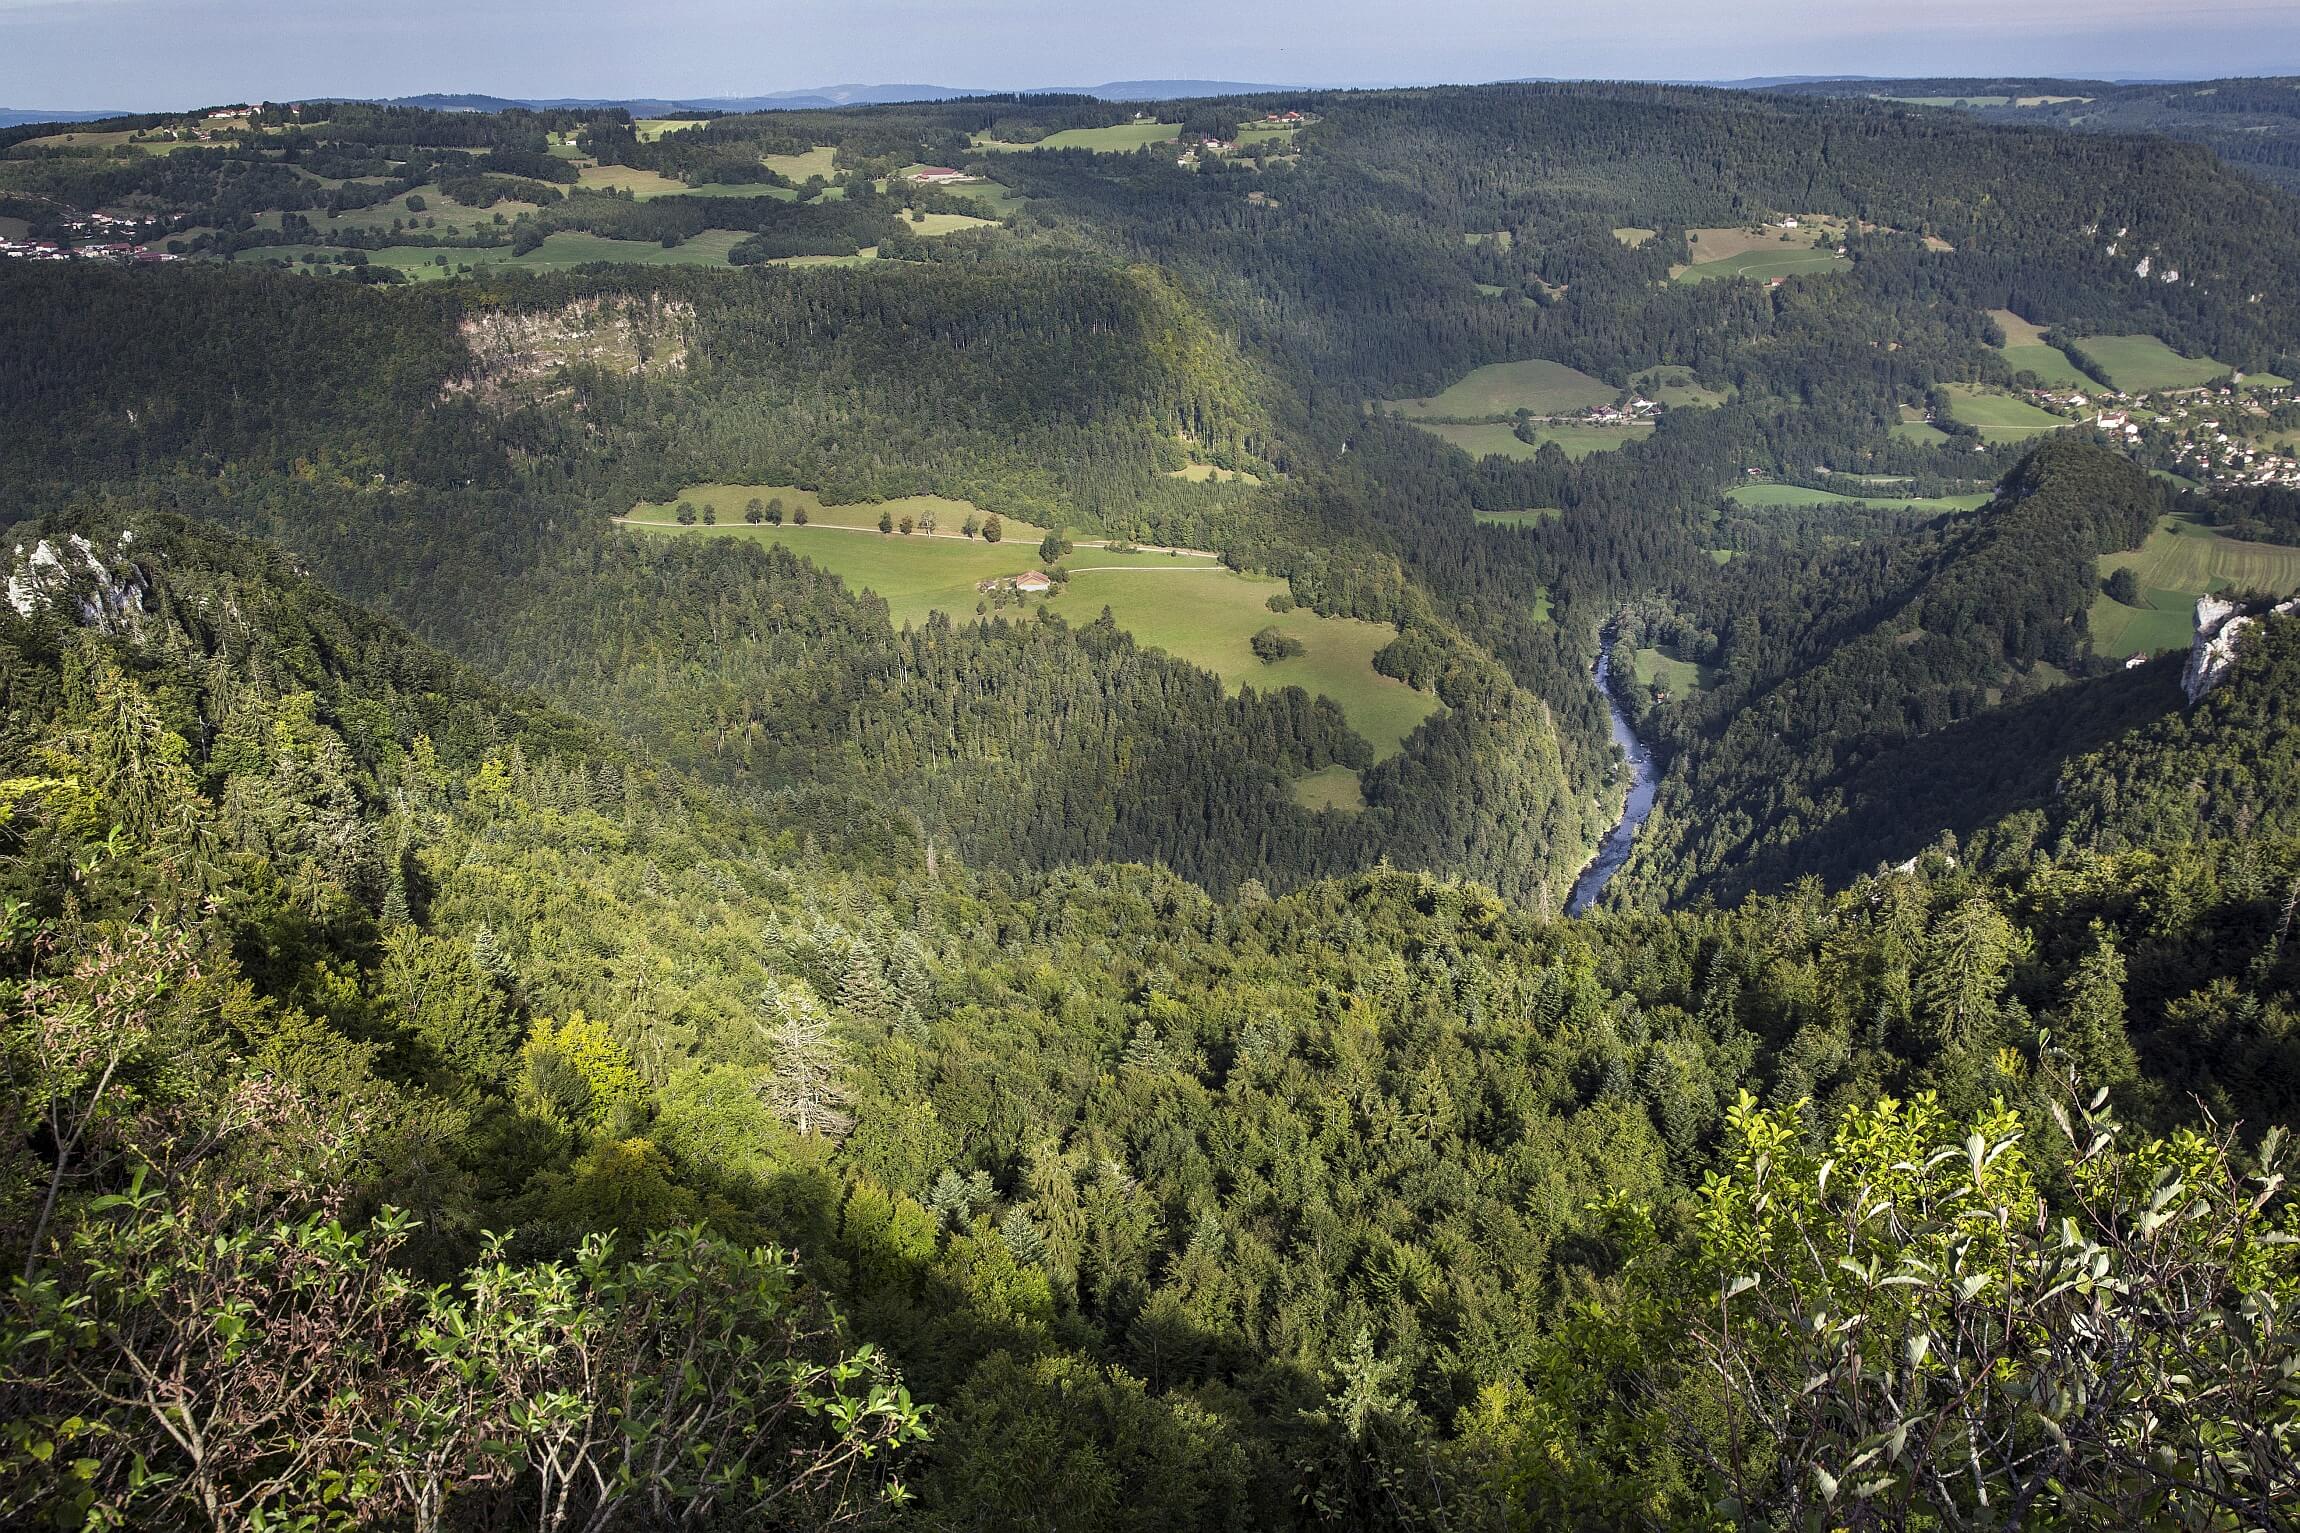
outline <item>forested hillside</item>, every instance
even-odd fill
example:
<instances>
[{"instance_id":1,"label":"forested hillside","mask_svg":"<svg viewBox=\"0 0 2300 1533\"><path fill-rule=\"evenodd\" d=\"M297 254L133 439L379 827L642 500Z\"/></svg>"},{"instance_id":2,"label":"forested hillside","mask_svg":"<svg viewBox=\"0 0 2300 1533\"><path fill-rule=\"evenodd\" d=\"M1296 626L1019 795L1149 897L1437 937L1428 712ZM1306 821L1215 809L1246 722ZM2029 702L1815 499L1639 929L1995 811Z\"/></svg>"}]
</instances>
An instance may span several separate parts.
<instances>
[{"instance_id":1,"label":"forested hillside","mask_svg":"<svg viewBox=\"0 0 2300 1533\"><path fill-rule=\"evenodd\" d=\"M2300 207L2186 143L2008 129L1906 105L1655 88L1526 86L1265 96L1137 108L1058 96L636 122L616 111L452 113L338 102L0 134L0 215L46 232L131 214L181 260L0 259L0 477L11 493L0 639L0 1466L0 1524L53 1527L1219 1529L2286 1527L2300 1495L2300 1227L2282 1133L2300 1111L2300 779L2289 721L2300 649L2289 486ZM1609 707L1650 751L1659 805L1589 914L1561 908L1634 782ZM2191 692L2178 658L2203 593L2243 614ZM2176 430L2228 449L2167 482Z\"/></svg>"}]
</instances>

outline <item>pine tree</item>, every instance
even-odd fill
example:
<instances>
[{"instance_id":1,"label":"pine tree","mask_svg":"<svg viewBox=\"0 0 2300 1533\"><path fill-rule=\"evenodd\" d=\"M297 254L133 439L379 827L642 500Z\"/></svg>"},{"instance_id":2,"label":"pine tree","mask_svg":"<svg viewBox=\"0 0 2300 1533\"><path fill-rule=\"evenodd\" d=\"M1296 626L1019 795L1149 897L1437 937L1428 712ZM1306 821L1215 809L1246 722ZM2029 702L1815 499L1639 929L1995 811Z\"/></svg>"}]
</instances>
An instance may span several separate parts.
<instances>
[{"instance_id":1,"label":"pine tree","mask_svg":"<svg viewBox=\"0 0 2300 1533\"><path fill-rule=\"evenodd\" d=\"M767 1015L761 1029L768 1057L767 1078L762 1094L769 1111L800 1134L838 1138L851 1130L853 1119L846 1109L848 1096L840 1078L846 1058L829 1022L806 996L786 987L770 990L761 1000Z\"/></svg>"}]
</instances>

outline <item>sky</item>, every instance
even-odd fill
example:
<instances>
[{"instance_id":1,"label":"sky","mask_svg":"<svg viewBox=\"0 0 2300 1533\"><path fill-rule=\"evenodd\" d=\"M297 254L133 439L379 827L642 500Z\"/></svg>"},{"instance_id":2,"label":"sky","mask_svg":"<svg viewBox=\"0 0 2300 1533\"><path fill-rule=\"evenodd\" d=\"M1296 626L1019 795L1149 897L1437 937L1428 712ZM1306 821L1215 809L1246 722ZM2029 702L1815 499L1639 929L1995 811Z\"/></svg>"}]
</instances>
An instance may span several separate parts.
<instances>
[{"instance_id":1,"label":"sky","mask_svg":"<svg viewBox=\"0 0 2300 1533\"><path fill-rule=\"evenodd\" d=\"M746 95L840 83L918 82L989 90L1181 77L1306 85L1478 82L1509 78L1724 79L1794 74L1951 75L2014 73L2114 79L2300 73L2300 0L1503 0L1291 0L1260 6L1224 0L540 0L0 0L0 108L172 110L248 99L470 92L517 97L687 97Z\"/></svg>"}]
</instances>

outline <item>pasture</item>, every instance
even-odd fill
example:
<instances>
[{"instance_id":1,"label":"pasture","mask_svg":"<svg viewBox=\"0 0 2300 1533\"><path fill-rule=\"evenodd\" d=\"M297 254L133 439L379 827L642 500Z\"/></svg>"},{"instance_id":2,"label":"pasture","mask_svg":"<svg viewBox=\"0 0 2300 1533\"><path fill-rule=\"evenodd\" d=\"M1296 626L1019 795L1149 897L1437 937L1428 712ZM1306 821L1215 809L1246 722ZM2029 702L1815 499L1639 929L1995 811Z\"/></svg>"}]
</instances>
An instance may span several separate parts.
<instances>
[{"instance_id":1,"label":"pasture","mask_svg":"<svg viewBox=\"0 0 2300 1533\"><path fill-rule=\"evenodd\" d=\"M1671 409L1714 407L1726 403L1730 397L1728 392L1701 387L1689 368L1667 365L1650 369L1632 378L1632 385L1638 393Z\"/></svg>"},{"instance_id":2,"label":"pasture","mask_svg":"<svg viewBox=\"0 0 2300 1533\"><path fill-rule=\"evenodd\" d=\"M1216 673L1231 690L1250 685L1264 692L1294 685L1333 699L1380 755L1393 754L1410 731L1440 706L1434 697L1374 671L1371 657L1397 636L1392 625L1320 616L1303 608L1278 615L1266 603L1287 587L1283 581L1231 572L1210 556L1080 546L1064 561L1072 577L1056 596L1024 599L1026 609L1048 604L1075 625L1093 621L1105 606L1137 642ZM1036 530L1009 521L1009 536L996 546L949 535L948 523L935 537L877 533L877 505L825 508L826 519L809 525L751 526L740 521L740 502L767 487L712 486L688 492L692 501L714 490L737 492L732 525L723 511L717 526L681 528L657 507L625 524L652 534L731 536L785 545L857 590L870 590L887 602L892 622L918 625L937 610L960 622L973 620L982 597L976 584L1038 567ZM1270 626L1303 643L1304 653L1270 665L1259 661L1249 645L1253 633ZM803 492L784 490L787 504Z\"/></svg>"},{"instance_id":3,"label":"pasture","mask_svg":"<svg viewBox=\"0 0 2300 1533\"><path fill-rule=\"evenodd\" d=\"M1948 435L1929 422L1924 410L1903 406L1899 423L1892 427L1889 434L1896 440L1920 446L1937 447L1944 445L1949 441Z\"/></svg>"},{"instance_id":4,"label":"pasture","mask_svg":"<svg viewBox=\"0 0 2300 1533\"><path fill-rule=\"evenodd\" d=\"M1225 483L1240 482L1257 487L1263 482L1259 476L1251 473L1199 462L1190 462L1180 469L1170 471L1168 476L1195 483Z\"/></svg>"},{"instance_id":5,"label":"pasture","mask_svg":"<svg viewBox=\"0 0 2300 1533\"><path fill-rule=\"evenodd\" d=\"M1612 403L1619 391L1609 384L1563 364L1544 360L1532 360L1482 365L1435 397L1389 401L1386 406L1412 419L1460 420L1492 420L1513 416L1522 409L1537 415L1565 414Z\"/></svg>"},{"instance_id":6,"label":"pasture","mask_svg":"<svg viewBox=\"0 0 2300 1533\"><path fill-rule=\"evenodd\" d=\"M746 485L712 483L688 486L666 502L638 502L626 519L644 525L676 526L676 505L682 501L715 512L720 525L743 525L744 509L751 498L783 501L786 520L802 508L808 514L809 525L875 531L881 511L891 513L898 523L905 515L918 519L932 514L938 524L934 536L965 540L961 527L968 515L986 515L969 502L933 495L904 496L886 501L845 504L827 504L818 492L787 485ZM1032 558L1047 529L1015 518L1002 518L1005 535L998 547L1007 548L1026 540Z\"/></svg>"},{"instance_id":7,"label":"pasture","mask_svg":"<svg viewBox=\"0 0 2300 1533\"><path fill-rule=\"evenodd\" d=\"M1533 527L1562 516L1562 509L1554 507L1538 507L1505 511L1475 511L1474 516L1477 524L1514 528Z\"/></svg>"},{"instance_id":8,"label":"pasture","mask_svg":"<svg viewBox=\"0 0 2300 1533\"><path fill-rule=\"evenodd\" d=\"M827 181L835 174L835 146L815 146L800 154L762 156L762 164L768 169L786 177L795 183L803 183L812 176L821 176Z\"/></svg>"},{"instance_id":9,"label":"pasture","mask_svg":"<svg viewBox=\"0 0 2300 1533\"><path fill-rule=\"evenodd\" d=\"M2199 387L2230 375L2232 368L2209 357L2185 358L2153 334L2089 336L2073 343L2073 348L2094 363L2121 392L2141 393Z\"/></svg>"},{"instance_id":10,"label":"pasture","mask_svg":"<svg viewBox=\"0 0 2300 1533\"><path fill-rule=\"evenodd\" d=\"M1615 450L1629 442L1650 436L1654 428L1651 422L1638 422L1621 426L1568 425L1535 425L1535 442L1520 441L1511 425L1498 423L1465 424L1418 421L1411 423L1476 457L1495 455L1526 460L1535 456L1543 445L1554 441L1569 458L1576 461L1598 452Z\"/></svg>"},{"instance_id":11,"label":"pasture","mask_svg":"<svg viewBox=\"0 0 2300 1533\"><path fill-rule=\"evenodd\" d=\"M1333 765L1294 779L1290 785L1295 801L1303 807L1314 811L1329 810L1351 813L1362 811L1365 805L1360 774L1345 766Z\"/></svg>"},{"instance_id":12,"label":"pasture","mask_svg":"<svg viewBox=\"0 0 2300 1533\"><path fill-rule=\"evenodd\" d=\"M1632 655L1633 671L1638 684L1648 687L1659 686L1667 697L1677 699L1697 691L1704 690L1714 682L1714 673L1711 667L1684 660L1666 651L1655 648L1640 648Z\"/></svg>"},{"instance_id":13,"label":"pasture","mask_svg":"<svg viewBox=\"0 0 2300 1533\"><path fill-rule=\"evenodd\" d=\"M1632 226L1616 227L1610 231L1617 241L1630 248L1638 248L1658 236L1658 230Z\"/></svg>"},{"instance_id":14,"label":"pasture","mask_svg":"<svg viewBox=\"0 0 2300 1533\"><path fill-rule=\"evenodd\" d=\"M653 143L668 134L699 126L708 119L696 118L643 118L634 120L633 125L637 137L641 143Z\"/></svg>"},{"instance_id":15,"label":"pasture","mask_svg":"<svg viewBox=\"0 0 2300 1533\"><path fill-rule=\"evenodd\" d=\"M1945 392L1950 396L1953 419L1976 430L1983 441L1992 444L2020 442L2073 423L2012 396L1988 392L1971 385L1946 385Z\"/></svg>"},{"instance_id":16,"label":"pasture","mask_svg":"<svg viewBox=\"0 0 2300 1533\"><path fill-rule=\"evenodd\" d=\"M2007 308L1988 311L2005 335L2005 343L2000 349L2007 363L2016 372L2032 372L2048 386L2085 390L2097 388L2096 382L2077 368L2064 353L2043 341L2044 327L2033 324Z\"/></svg>"},{"instance_id":17,"label":"pasture","mask_svg":"<svg viewBox=\"0 0 2300 1533\"><path fill-rule=\"evenodd\" d=\"M621 165L602 165L586 161L579 165L577 186L590 190L606 190L627 194L636 200L644 201L664 196L684 194L689 190L682 181L651 170Z\"/></svg>"},{"instance_id":18,"label":"pasture","mask_svg":"<svg viewBox=\"0 0 2300 1533\"><path fill-rule=\"evenodd\" d=\"M1515 241L1513 231L1504 229L1499 231L1465 233L1462 237L1465 244L1476 245L1490 243L1503 250L1511 249Z\"/></svg>"},{"instance_id":19,"label":"pasture","mask_svg":"<svg viewBox=\"0 0 2300 1533\"><path fill-rule=\"evenodd\" d=\"M1038 149L1086 149L1101 152L1128 153L1155 143L1175 142L1180 132L1180 124L1157 122L1130 122L1106 127L1062 130L1032 144L1008 143L977 135L973 147L990 152L1026 152Z\"/></svg>"},{"instance_id":20,"label":"pasture","mask_svg":"<svg viewBox=\"0 0 2300 1533\"><path fill-rule=\"evenodd\" d=\"M959 214L910 210L903 215L903 223L913 235L920 237L935 237L975 229L997 227L996 220Z\"/></svg>"},{"instance_id":21,"label":"pasture","mask_svg":"<svg viewBox=\"0 0 2300 1533\"><path fill-rule=\"evenodd\" d=\"M1707 259L1673 270L1672 279L1682 284L1737 277L1766 282L1773 279L1849 268L1849 259L1836 255L1834 250L1807 246L1752 251L1721 258Z\"/></svg>"},{"instance_id":22,"label":"pasture","mask_svg":"<svg viewBox=\"0 0 2300 1533\"><path fill-rule=\"evenodd\" d=\"M1936 513L1972 511L1988 504L1994 497L1986 492L1929 498L1871 494L1852 495L1801 486L1772 483L1740 485L1727 492L1727 498L1738 506L1754 509L1835 505L1866 508L1889 508Z\"/></svg>"},{"instance_id":23,"label":"pasture","mask_svg":"<svg viewBox=\"0 0 2300 1533\"><path fill-rule=\"evenodd\" d=\"M1235 141L1242 146L1254 143L1263 143L1283 148L1293 146L1300 129L1299 124L1248 123L1240 126Z\"/></svg>"},{"instance_id":24,"label":"pasture","mask_svg":"<svg viewBox=\"0 0 2300 1533\"><path fill-rule=\"evenodd\" d=\"M2089 617L2096 650L2114 657L2187 647L2193 633L2193 604L2200 595L2230 589L2288 595L2300 590L2300 548L2230 539L2211 528L2180 517L2166 516L2139 549L2101 556L2097 568L2102 581L2118 568L2133 569L2148 606L2131 608L2103 594L2095 598Z\"/></svg>"}]
</instances>

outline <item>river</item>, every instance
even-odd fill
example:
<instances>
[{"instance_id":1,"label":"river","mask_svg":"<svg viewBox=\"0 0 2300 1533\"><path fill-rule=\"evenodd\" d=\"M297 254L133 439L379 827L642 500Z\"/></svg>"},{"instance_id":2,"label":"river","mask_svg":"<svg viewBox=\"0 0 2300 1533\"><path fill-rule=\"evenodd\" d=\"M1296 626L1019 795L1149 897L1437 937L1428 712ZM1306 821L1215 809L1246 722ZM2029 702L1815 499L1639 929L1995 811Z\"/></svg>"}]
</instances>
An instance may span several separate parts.
<instances>
[{"instance_id":1,"label":"river","mask_svg":"<svg viewBox=\"0 0 2300 1533\"><path fill-rule=\"evenodd\" d=\"M1651 754L1631 728L1627 714L1616 700L1609 683L1613 638L1610 628L1603 636L1593 675L1608 710L1611 741L1623 751L1633 774L1623 814L1603 840L1596 855L1577 880L1566 904L1567 915L1585 914L1630 855L1638 829L1652 810L1659 777Z\"/></svg>"}]
</instances>

